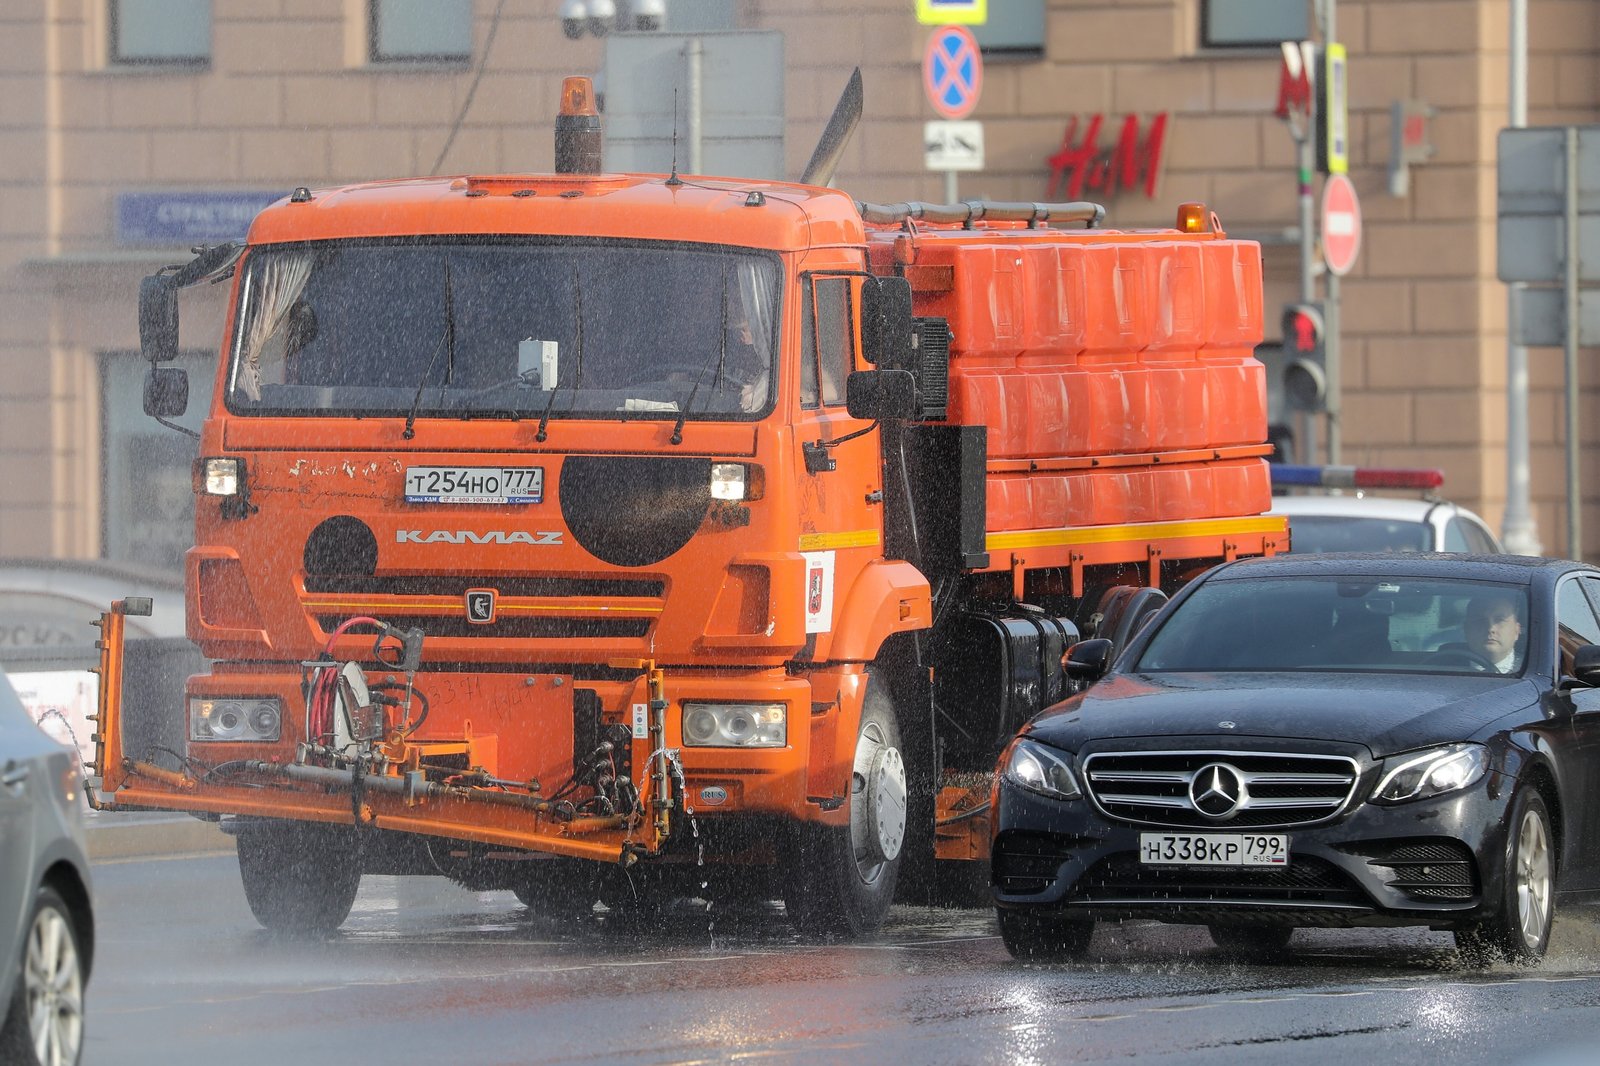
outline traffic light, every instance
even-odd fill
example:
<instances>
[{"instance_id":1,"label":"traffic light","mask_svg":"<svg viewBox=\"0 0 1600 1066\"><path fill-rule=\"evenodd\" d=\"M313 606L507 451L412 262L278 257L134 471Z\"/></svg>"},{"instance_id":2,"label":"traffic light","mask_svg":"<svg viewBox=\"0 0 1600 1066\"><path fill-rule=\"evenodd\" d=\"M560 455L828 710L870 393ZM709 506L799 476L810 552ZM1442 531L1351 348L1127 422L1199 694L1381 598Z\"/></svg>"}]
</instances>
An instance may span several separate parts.
<instances>
[{"instance_id":1,"label":"traffic light","mask_svg":"<svg viewBox=\"0 0 1600 1066\"><path fill-rule=\"evenodd\" d=\"M1285 359L1283 390L1291 405L1300 410L1318 412L1326 410L1327 390L1324 341L1324 320L1320 304L1298 303L1285 306L1282 322L1283 348Z\"/></svg>"}]
</instances>

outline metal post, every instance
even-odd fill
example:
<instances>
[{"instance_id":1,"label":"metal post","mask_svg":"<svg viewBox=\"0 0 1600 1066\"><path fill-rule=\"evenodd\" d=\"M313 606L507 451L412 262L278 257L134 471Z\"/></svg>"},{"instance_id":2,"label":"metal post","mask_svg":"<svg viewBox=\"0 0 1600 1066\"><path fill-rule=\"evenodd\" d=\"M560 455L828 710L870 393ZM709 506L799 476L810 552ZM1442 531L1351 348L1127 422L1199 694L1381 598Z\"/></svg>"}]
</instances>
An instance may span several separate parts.
<instances>
[{"instance_id":1,"label":"metal post","mask_svg":"<svg viewBox=\"0 0 1600 1066\"><path fill-rule=\"evenodd\" d=\"M1578 366L1579 328L1579 250L1578 199L1579 168L1577 127L1569 126L1564 130L1565 174L1564 337L1567 523L1567 557L1582 560L1583 544L1581 532L1581 498L1579 480L1579 392Z\"/></svg>"},{"instance_id":2,"label":"metal post","mask_svg":"<svg viewBox=\"0 0 1600 1066\"><path fill-rule=\"evenodd\" d=\"M1531 468L1528 421L1529 391L1527 349L1519 343L1518 304L1517 284L1508 287L1507 390L1507 495L1502 531L1507 550L1517 554L1540 555L1542 549L1530 501ZM1527 0L1512 0L1510 10L1509 125L1514 128L1526 127L1527 120Z\"/></svg>"},{"instance_id":3,"label":"metal post","mask_svg":"<svg viewBox=\"0 0 1600 1066\"><path fill-rule=\"evenodd\" d=\"M1317 120L1314 92L1305 129L1297 144L1301 284L1300 296L1301 302L1314 302L1316 297L1314 244L1315 237L1313 183L1315 164L1314 124ZM1318 450L1318 418L1313 412L1304 417L1304 449L1297 449L1307 461L1315 463Z\"/></svg>"},{"instance_id":4,"label":"metal post","mask_svg":"<svg viewBox=\"0 0 1600 1066\"><path fill-rule=\"evenodd\" d=\"M1341 416L1342 408L1342 371L1340 337L1340 277L1331 270L1324 273L1325 299L1323 311L1324 319L1324 362L1326 397L1325 405L1327 428L1327 462L1331 465L1341 464L1342 434ZM1323 40L1326 46L1336 42L1336 0L1325 0L1321 7ZM1319 121L1325 121L1325 117L1319 115Z\"/></svg>"},{"instance_id":5,"label":"metal post","mask_svg":"<svg viewBox=\"0 0 1600 1066\"><path fill-rule=\"evenodd\" d=\"M948 204L958 204L958 173L954 170L946 170L944 174L944 201Z\"/></svg>"},{"instance_id":6,"label":"metal post","mask_svg":"<svg viewBox=\"0 0 1600 1066\"><path fill-rule=\"evenodd\" d=\"M704 173L702 150L702 103L703 83L702 78L703 44L699 35L690 38L685 47L687 67L688 109L687 123L688 127L688 171L693 174Z\"/></svg>"}]
</instances>

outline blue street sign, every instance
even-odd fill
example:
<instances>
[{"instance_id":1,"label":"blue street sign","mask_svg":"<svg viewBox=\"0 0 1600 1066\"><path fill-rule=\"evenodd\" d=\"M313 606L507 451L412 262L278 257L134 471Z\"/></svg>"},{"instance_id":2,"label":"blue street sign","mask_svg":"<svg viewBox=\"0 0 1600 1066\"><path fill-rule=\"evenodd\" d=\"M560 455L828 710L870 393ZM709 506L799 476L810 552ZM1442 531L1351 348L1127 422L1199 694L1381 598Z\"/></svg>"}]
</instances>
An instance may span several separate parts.
<instances>
[{"instance_id":1,"label":"blue street sign","mask_svg":"<svg viewBox=\"0 0 1600 1066\"><path fill-rule=\"evenodd\" d=\"M964 26L943 26L931 35L924 55L923 82L928 99L938 113L945 118L955 120L967 117L975 108L981 92L983 70L981 52L973 35Z\"/></svg>"},{"instance_id":2,"label":"blue street sign","mask_svg":"<svg viewBox=\"0 0 1600 1066\"><path fill-rule=\"evenodd\" d=\"M224 190L217 191L192 191L118 193L116 199L116 235L118 243L126 245L168 245L187 246L197 243L223 241L244 238L257 212L288 194L281 192Z\"/></svg>"}]
</instances>

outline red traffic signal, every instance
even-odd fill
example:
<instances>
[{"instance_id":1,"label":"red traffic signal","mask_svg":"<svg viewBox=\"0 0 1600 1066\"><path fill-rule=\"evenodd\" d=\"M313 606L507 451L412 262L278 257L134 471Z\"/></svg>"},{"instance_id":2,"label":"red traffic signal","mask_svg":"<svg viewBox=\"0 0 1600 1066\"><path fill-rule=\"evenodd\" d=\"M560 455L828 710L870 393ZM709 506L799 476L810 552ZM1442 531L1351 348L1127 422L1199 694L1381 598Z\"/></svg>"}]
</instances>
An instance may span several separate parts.
<instances>
[{"instance_id":1,"label":"red traffic signal","mask_svg":"<svg viewBox=\"0 0 1600 1066\"><path fill-rule=\"evenodd\" d=\"M1298 409L1309 411L1325 410L1327 388L1326 383L1323 315L1319 304L1298 303L1285 306L1282 322L1283 349L1286 359L1284 374L1284 389L1289 402Z\"/></svg>"}]
</instances>

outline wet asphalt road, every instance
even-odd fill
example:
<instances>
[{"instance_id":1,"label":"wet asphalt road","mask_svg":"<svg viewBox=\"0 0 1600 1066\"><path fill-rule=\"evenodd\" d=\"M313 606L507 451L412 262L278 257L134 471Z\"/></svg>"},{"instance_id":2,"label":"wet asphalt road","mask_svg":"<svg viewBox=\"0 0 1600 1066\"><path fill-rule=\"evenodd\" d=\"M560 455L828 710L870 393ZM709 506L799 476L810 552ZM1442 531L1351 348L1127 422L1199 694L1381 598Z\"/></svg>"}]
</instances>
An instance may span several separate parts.
<instances>
[{"instance_id":1,"label":"wet asphalt road","mask_svg":"<svg viewBox=\"0 0 1600 1066\"><path fill-rule=\"evenodd\" d=\"M1413 931L1299 931L1292 965L1235 964L1217 953L1201 928L1140 925L1098 930L1092 961L1077 967L1022 967L1010 961L986 912L897 908L882 935L864 946L798 943L777 908L725 914L687 903L672 910L647 940L604 927L601 918L573 928L532 918L510 893L470 893L441 879L368 877L342 933L326 942L286 941L264 934L250 918L232 856L112 863L95 867L101 941L88 1003L87 1066L410 1064L801 1062L813 1063L1075 1063L1276 1064L1430 1063L1577 1066L1600 1061L1600 927L1585 918L1559 917L1550 959L1539 969L1461 969L1448 934Z\"/></svg>"}]
</instances>

